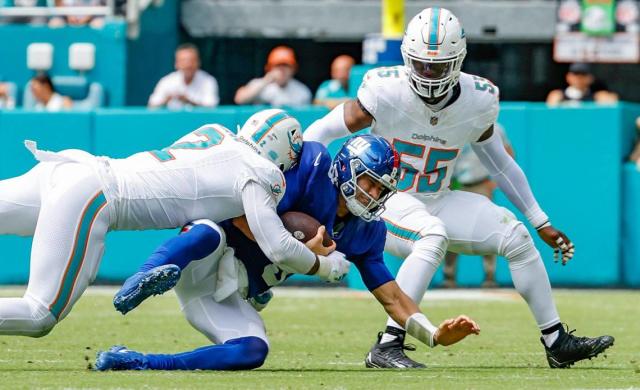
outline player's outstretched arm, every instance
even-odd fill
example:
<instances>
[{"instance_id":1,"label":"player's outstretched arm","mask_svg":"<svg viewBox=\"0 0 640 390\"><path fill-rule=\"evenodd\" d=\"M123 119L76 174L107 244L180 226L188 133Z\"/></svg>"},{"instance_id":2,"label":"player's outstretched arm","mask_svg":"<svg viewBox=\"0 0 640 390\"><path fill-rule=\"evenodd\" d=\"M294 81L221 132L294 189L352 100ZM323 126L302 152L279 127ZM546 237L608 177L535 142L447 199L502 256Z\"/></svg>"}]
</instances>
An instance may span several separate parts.
<instances>
[{"instance_id":1,"label":"player's outstretched arm","mask_svg":"<svg viewBox=\"0 0 640 390\"><path fill-rule=\"evenodd\" d=\"M419 309L417 305L401 290L395 281L390 281L371 291L377 300L382 304L385 310L393 320L402 325L409 334L424 343L432 347L439 344L446 346L459 342L467 336L471 334L479 334L480 330L477 324L467 316L461 315L456 318L446 320L441 323L439 327L434 326Z\"/></svg>"},{"instance_id":2,"label":"player's outstretched arm","mask_svg":"<svg viewBox=\"0 0 640 390\"><path fill-rule=\"evenodd\" d=\"M358 100L354 99L339 105L322 118L316 121L306 129L303 135L305 141L314 141L319 142L326 146L333 140L350 135L350 134L363 129L371 125L373 118L366 110Z\"/></svg>"}]
</instances>

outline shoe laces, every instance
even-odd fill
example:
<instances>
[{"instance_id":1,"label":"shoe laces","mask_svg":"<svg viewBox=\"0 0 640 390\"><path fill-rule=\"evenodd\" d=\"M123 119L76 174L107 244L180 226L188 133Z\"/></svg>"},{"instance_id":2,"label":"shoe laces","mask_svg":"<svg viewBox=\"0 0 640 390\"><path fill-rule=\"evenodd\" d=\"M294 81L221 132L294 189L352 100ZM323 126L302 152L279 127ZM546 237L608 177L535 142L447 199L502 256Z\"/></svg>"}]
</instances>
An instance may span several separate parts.
<instances>
[{"instance_id":1,"label":"shoe laces","mask_svg":"<svg viewBox=\"0 0 640 390\"><path fill-rule=\"evenodd\" d=\"M402 347L403 350L414 351L416 351L417 347L413 344L403 344Z\"/></svg>"},{"instance_id":2,"label":"shoe laces","mask_svg":"<svg viewBox=\"0 0 640 390\"><path fill-rule=\"evenodd\" d=\"M586 342L592 340L588 337L582 337L572 334L577 330L575 329L569 330L569 328L568 324L564 323L561 324L565 327L565 332L571 341L581 343Z\"/></svg>"}]
</instances>

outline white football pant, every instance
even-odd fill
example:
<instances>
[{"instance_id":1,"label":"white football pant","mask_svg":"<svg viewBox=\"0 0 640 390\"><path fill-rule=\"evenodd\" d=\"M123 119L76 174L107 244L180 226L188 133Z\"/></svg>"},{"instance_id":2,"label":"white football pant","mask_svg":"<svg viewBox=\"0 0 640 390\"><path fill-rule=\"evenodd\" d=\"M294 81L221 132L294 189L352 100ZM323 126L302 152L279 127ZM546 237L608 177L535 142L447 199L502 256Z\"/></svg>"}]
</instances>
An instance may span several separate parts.
<instances>
[{"instance_id":1,"label":"white football pant","mask_svg":"<svg viewBox=\"0 0 640 390\"><path fill-rule=\"evenodd\" d=\"M394 255L405 259L396 278L399 285L415 302L419 303L443 258L447 248L452 252L476 255L496 254L507 258L515 288L527 302L541 330L559 322L559 317L552 297L550 283L542 260L527 229L510 211L493 203L486 196L462 191L450 191L438 197L417 197L404 193L395 194L386 202L386 210L382 215L388 230L385 250ZM403 328L389 318L388 325Z\"/></svg>"},{"instance_id":2,"label":"white football pant","mask_svg":"<svg viewBox=\"0 0 640 390\"><path fill-rule=\"evenodd\" d=\"M0 181L0 234L33 236L29 281L25 295L21 298L0 298L0 335L21 335L37 337L45 335L66 316L88 286L95 278L104 251L104 239L110 225L110 209L104 196L98 179L91 167L75 162L48 162L38 164L24 175ZM20 259L6 259L10 261L20 261Z\"/></svg>"}]
</instances>

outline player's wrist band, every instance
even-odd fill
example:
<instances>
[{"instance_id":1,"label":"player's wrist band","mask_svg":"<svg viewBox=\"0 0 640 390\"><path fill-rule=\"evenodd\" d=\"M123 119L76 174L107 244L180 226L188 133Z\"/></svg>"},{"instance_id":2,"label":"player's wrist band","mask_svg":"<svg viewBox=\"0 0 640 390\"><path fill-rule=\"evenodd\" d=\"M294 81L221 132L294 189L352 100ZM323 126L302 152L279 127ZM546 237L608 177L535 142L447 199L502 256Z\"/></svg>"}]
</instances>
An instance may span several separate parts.
<instances>
[{"instance_id":1,"label":"player's wrist band","mask_svg":"<svg viewBox=\"0 0 640 390\"><path fill-rule=\"evenodd\" d=\"M545 222L539 226L535 228L538 231L544 228L551 226L551 225L550 221L547 221Z\"/></svg>"},{"instance_id":2,"label":"player's wrist band","mask_svg":"<svg viewBox=\"0 0 640 390\"><path fill-rule=\"evenodd\" d=\"M406 332L420 341L434 348L437 344L434 336L438 330L426 317L423 313L417 312L410 316L407 320L405 326Z\"/></svg>"}]
</instances>

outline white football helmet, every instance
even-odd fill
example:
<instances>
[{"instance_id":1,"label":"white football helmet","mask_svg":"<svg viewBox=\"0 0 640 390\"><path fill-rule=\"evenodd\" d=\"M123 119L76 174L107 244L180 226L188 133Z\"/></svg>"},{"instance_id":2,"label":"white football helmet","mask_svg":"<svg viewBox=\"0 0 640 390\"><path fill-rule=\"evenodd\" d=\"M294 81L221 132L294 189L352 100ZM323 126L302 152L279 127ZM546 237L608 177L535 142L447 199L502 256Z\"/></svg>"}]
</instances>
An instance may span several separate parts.
<instances>
[{"instance_id":1,"label":"white football helmet","mask_svg":"<svg viewBox=\"0 0 640 390\"><path fill-rule=\"evenodd\" d=\"M464 30L455 15L446 9L437 7L424 9L412 19L408 25L402 42L401 49L402 56L410 77L410 85L417 94L426 98L436 98L442 96L455 86L459 79L461 67L466 54L466 40Z\"/></svg>"},{"instance_id":2,"label":"white football helmet","mask_svg":"<svg viewBox=\"0 0 640 390\"><path fill-rule=\"evenodd\" d=\"M255 152L276 164L283 171L289 170L297 162L302 149L303 140L301 126L298 120L291 116L281 109L268 109L257 112L248 119L242 127L238 129L238 139L251 147Z\"/></svg>"}]
</instances>

